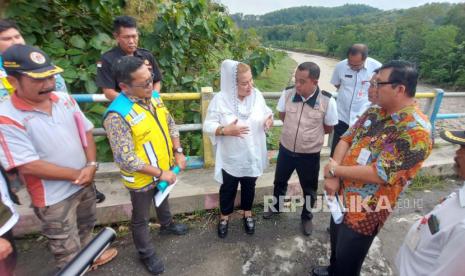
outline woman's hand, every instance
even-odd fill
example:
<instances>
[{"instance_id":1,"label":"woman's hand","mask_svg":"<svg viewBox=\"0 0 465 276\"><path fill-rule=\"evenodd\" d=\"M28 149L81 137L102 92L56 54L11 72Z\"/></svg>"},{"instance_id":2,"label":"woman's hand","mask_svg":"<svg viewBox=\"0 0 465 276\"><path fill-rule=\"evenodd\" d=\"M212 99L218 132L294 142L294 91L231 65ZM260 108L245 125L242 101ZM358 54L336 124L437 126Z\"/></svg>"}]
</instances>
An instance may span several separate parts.
<instances>
[{"instance_id":1,"label":"woman's hand","mask_svg":"<svg viewBox=\"0 0 465 276\"><path fill-rule=\"evenodd\" d=\"M268 118L265 120L264 125L264 129L266 133L273 125L273 114L270 114Z\"/></svg>"},{"instance_id":2,"label":"woman's hand","mask_svg":"<svg viewBox=\"0 0 465 276\"><path fill-rule=\"evenodd\" d=\"M248 134L250 130L248 126L245 126L237 125L238 122L238 118L231 123L225 126L223 130L224 135L227 136L235 136L243 138L244 136Z\"/></svg>"}]
</instances>

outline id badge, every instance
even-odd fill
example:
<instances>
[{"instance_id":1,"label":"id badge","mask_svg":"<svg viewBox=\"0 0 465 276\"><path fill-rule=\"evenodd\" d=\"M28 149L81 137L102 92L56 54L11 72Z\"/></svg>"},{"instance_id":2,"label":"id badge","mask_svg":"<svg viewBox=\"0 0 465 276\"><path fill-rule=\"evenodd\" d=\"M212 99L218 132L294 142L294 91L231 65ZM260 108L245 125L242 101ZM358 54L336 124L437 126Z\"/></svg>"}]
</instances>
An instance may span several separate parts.
<instances>
[{"instance_id":1,"label":"id badge","mask_svg":"<svg viewBox=\"0 0 465 276\"><path fill-rule=\"evenodd\" d=\"M360 165L365 165L367 164L369 159L371 155L371 152L365 148L361 150L359 155L357 159L357 163Z\"/></svg>"}]
</instances>

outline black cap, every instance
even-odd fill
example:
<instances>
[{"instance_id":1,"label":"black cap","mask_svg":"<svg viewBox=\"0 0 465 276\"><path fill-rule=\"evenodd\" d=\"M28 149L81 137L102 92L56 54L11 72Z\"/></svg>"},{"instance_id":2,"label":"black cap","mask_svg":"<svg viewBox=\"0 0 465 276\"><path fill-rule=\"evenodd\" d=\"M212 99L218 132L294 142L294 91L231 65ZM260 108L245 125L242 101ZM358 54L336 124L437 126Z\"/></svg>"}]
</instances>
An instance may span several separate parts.
<instances>
[{"instance_id":1,"label":"black cap","mask_svg":"<svg viewBox=\"0 0 465 276\"><path fill-rule=\"evenodd\" d=\"M27 45L16 44L9 47L2 55L3 59L3 66L7 73L16 72L24 74L32 78L37 79L42 79L47 78L56 74L63 72L62 68L52 65L49 56L41 50L37 48Z\"/></svg>"},{"instance_id":2,"label":"black cap","mask_svg":"<svg viewBox=\"0 0 465 276\"><path fill-rule=\"evenodd\" d=\"M465 131L451 131L445 130L440 133L440 137L445 140L449 142L454 144L465 145Z\"/></svg>"}]
</instances>

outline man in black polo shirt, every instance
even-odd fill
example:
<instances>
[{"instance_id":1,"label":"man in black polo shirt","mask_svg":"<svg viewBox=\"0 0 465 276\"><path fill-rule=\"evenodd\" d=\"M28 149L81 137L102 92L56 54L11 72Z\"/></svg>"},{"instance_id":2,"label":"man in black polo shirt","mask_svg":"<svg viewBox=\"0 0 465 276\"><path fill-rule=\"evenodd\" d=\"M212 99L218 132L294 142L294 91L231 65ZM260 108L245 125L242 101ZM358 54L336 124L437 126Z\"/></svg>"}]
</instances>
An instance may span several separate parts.
<instances>
[{"instance_id":1,"label":"man in black polo shirt","mask_svg":"<svg viewBox=\"0 0 465 276\"><path fill-rule=\"evenodd\" d=\"M139 36L135 19L133 17L125 16L120 16L115 18L113 25L113 34L118 46L110 50L103 54L100 60L97 64L97 72L96 83L98 87L102 88L103 92L107 98L111 101L118 96L120 90L115 78L112 67L115 62L124 56L135 56L141 58L151 71L153 75L154 89L159 92L161 87L161 82L162 76L157 63L151 53L147 49L138 48L138 42Z\"/></svg>"}]
</instances>

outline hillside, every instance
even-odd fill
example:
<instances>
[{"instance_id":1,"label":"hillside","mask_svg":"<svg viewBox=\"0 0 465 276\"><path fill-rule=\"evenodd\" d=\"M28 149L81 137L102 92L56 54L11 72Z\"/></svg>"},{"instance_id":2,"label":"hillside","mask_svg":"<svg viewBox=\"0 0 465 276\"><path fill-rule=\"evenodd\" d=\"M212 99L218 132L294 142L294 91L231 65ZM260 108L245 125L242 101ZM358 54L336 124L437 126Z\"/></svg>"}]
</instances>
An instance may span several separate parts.
<instances>
[{"instance_id":1,"label":"hillside","mask_svg":"<svg viewBox=\"0 0 465 276\"><path fill-rule=\"evenodd\" d=\"M316 7L310 6L294 7L271 12L260 16L252 15L245 15L241 13L233 14L231 16L238 26L242 28L261 27L266 26L299 24L310 20L327 19L331 19L349 17L378 12L382 10L365 5L359 4L347 4L345 5L331 8L327 7Z\"/></svg>"},{"instance_id":2,"label":"hillside","mask_svg":"<svg viewBox=\"0 0 465 276\"><path fill-rule=\"evenodd\" d=\"M314 7L300 7L285 9L258 16L235 14L231 16L238 26L255 30L264 45L279 48L308 51L337 57L344 58L347 48L354 43L366 43L369 47L371 56L383 62L394 59L403 59L416 63L419 68L423 80L431 83L456 89L465 89L465 3L456 4L442 3L433 3L414 8L384 11L365 5L346 5L332 8Z\"/></svg>"}]
</instances>

